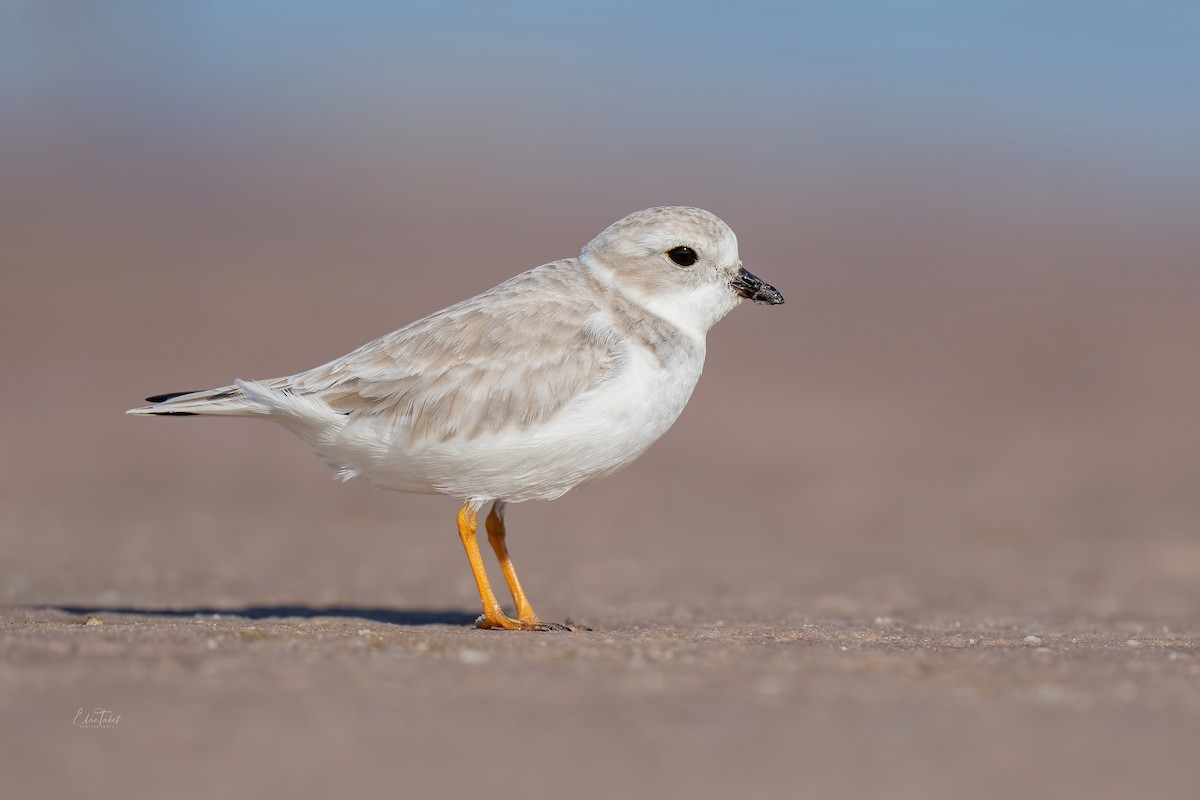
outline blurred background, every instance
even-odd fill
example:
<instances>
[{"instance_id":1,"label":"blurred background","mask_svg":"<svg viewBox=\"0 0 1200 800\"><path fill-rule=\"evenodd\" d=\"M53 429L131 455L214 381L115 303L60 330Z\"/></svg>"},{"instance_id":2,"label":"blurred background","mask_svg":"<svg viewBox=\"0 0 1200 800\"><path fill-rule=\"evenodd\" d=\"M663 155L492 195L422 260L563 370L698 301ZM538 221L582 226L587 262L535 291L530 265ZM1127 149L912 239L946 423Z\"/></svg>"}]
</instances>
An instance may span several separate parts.
<instances>
[{"instance_id":1,"label":"blurred background","mask_svg":"<svg viewBox=\"0 0 1200 800\"><path fill-rule=\"evenodd\" d=\"M3 263L3 525L9 555L0 586L10 600L93 600L108 591L178 599L164 573L195 569L195 598L310 595L296 576L261 575L253 560L296 551L298 569L332 595L418 603L408 579L383 579L393 569L430 570L423 549L446 559L458 583L437 601L470 605L469 580L452 537L452 503L335 486L287 433L241 420L143 420L120 415L147 394L299 372L538 263L573 254L608 222L651 204L693 204L715 211L739 233L745 264L784 291L784 308L742 307L711 333L708 369L685 416L640 465L553 505L514 508L515 548L547 556L533 590L562 580L561 602L581 592L597 559L647 569L632 597L665 599L643 581L676 577L682 604L707 602L686 585L726 585L736 599L764 590L763 611L847 591L883 604L943 602L938 585L1013 612L1032 598L1009 583L1030 579L1052 608L1181 612L1177 590L1197 599L1200 448L1200 225L1200 13L1185 4L858 3L836 4L509 4L21 2L6 5L0 39L0 233ZM669 519L689 528L683 539L729 550L722 562L678 563ZM559 534L580 523L641 532L615 548ZM81 561L50 576L40 565L74 551ZM253 527L230 504L264 508ZM238 532L227 551L207 525ZM118 558L94 570L92 547Z\"/></svg>"},{"instance_id":2,"label":"blurred background","mask_svg":"<svg viewBox=\"0 0 1200 800\"><path fill-rule=\"evenodd\" d=\"M739 308L710 333L707 371L680 423L633 467L555 502L510 510L513 553L534 603L548 619L579 618L595 626L707 621L873 620L881 615L939 620L1188 623L1200 601L1200 10L1187 3L423 3L7 2L0 11L0 353L5 377L0 403L0 597L13 606L93 605L148 610L283 605L475 614L475 592L453 528L454 501L338 486L288 433L250 421L125 418L145 395L299 372L539 263L571 255L612 220L652 204L695 204L719 214L738 233L745 265L784 292L786 306Z\"/></svg>"}]
</instances>

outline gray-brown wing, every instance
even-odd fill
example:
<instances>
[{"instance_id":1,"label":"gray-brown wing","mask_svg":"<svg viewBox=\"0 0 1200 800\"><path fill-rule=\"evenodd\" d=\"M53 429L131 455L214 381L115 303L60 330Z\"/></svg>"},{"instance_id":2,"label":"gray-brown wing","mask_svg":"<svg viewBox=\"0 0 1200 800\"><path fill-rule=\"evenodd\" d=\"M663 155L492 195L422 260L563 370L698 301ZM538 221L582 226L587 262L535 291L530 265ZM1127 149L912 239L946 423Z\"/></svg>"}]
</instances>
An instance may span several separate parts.
<instances>
[{"instance_id":1,"label":"gray-brown wing","mask_svg":"<svg viewBox=\"0 0 1200 800\"><path fill-rule=\"evenodd\" d=\"M596 283L572 260L545 265L519 275L486 293L464 301L385 336L334 362L285 380L287 388L299 394L315 394L338 412L387 416L394 424L410 429L413 440L444 440L457 436L471 437L513 426L521 428L548 418L578 395L602 383L617 365L620 353L606 324L597 324Z\"/></svg>"}]
</instances>

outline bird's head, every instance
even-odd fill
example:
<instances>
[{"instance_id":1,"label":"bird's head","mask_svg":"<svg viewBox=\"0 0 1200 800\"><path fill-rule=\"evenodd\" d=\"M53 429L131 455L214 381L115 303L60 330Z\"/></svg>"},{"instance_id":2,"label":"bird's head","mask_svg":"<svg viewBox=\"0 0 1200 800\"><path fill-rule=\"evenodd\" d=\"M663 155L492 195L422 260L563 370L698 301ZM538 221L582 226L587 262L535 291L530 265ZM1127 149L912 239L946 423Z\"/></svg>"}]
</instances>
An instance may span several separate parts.
<instances>
[{"instance_id":1,"label":"bird's head","mask_svg":"<svg viewBox=\"0 0 1200 800\"><path fill-rule=\"evenodd\" d=\"M712 213L696 208L675 206L650 208L630 215L610 225L583 248L580 259L592 271L657 314L684 328L705 332L744 298L767 304L783 304L781 293L745 269L739 257L736 236L726 223Z\"/></svg>"}]
</instances>

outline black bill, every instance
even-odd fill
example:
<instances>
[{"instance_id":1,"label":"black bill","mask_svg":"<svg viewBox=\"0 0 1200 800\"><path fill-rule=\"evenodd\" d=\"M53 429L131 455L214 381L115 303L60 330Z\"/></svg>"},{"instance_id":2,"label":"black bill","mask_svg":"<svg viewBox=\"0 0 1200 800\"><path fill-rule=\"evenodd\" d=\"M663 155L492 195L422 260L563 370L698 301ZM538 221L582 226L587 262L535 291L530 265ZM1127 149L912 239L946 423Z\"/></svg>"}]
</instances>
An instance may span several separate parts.
<instances>
[{"instance_id":1,"label":"black bill","mask_svg":"<svg viewBox=\"0 0 1200 800\"><path fill-rule=\"evenodd\" d=\"M784 299L781 293L772 286L751 273L744 268L739 268L738 273L730 285L736 293L757 303L773 304L782 304Z\"/></svg>"}]
</instances>

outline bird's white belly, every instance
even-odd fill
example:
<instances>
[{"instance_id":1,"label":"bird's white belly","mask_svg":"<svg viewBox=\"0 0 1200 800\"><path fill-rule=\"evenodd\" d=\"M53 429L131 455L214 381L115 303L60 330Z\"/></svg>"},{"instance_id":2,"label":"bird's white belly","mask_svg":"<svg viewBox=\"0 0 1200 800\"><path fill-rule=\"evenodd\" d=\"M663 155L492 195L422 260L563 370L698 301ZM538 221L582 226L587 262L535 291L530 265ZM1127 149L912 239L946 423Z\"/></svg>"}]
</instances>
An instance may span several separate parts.
<instances>
[{"instance_id":1,"label":"bird's white belly","mask_svg":"<svg viewBox=\"0 0 1200 800\"><path fill-rule=\"evenodd\" d=\"M473 437L415 443L381 435L378 426L356 425L353 418L314 449L348 478L358 478L380 488L423 493L438 493L477 500L502 499L511 502L554 499L579 484L607 475L636 459L674 423L689 399L703 368L704 344L692 352L662 364L650 350L631 347L628 361L612 380L585 393L550 418L523 428L516 427Z\"/></svg>"}]
</instances>

